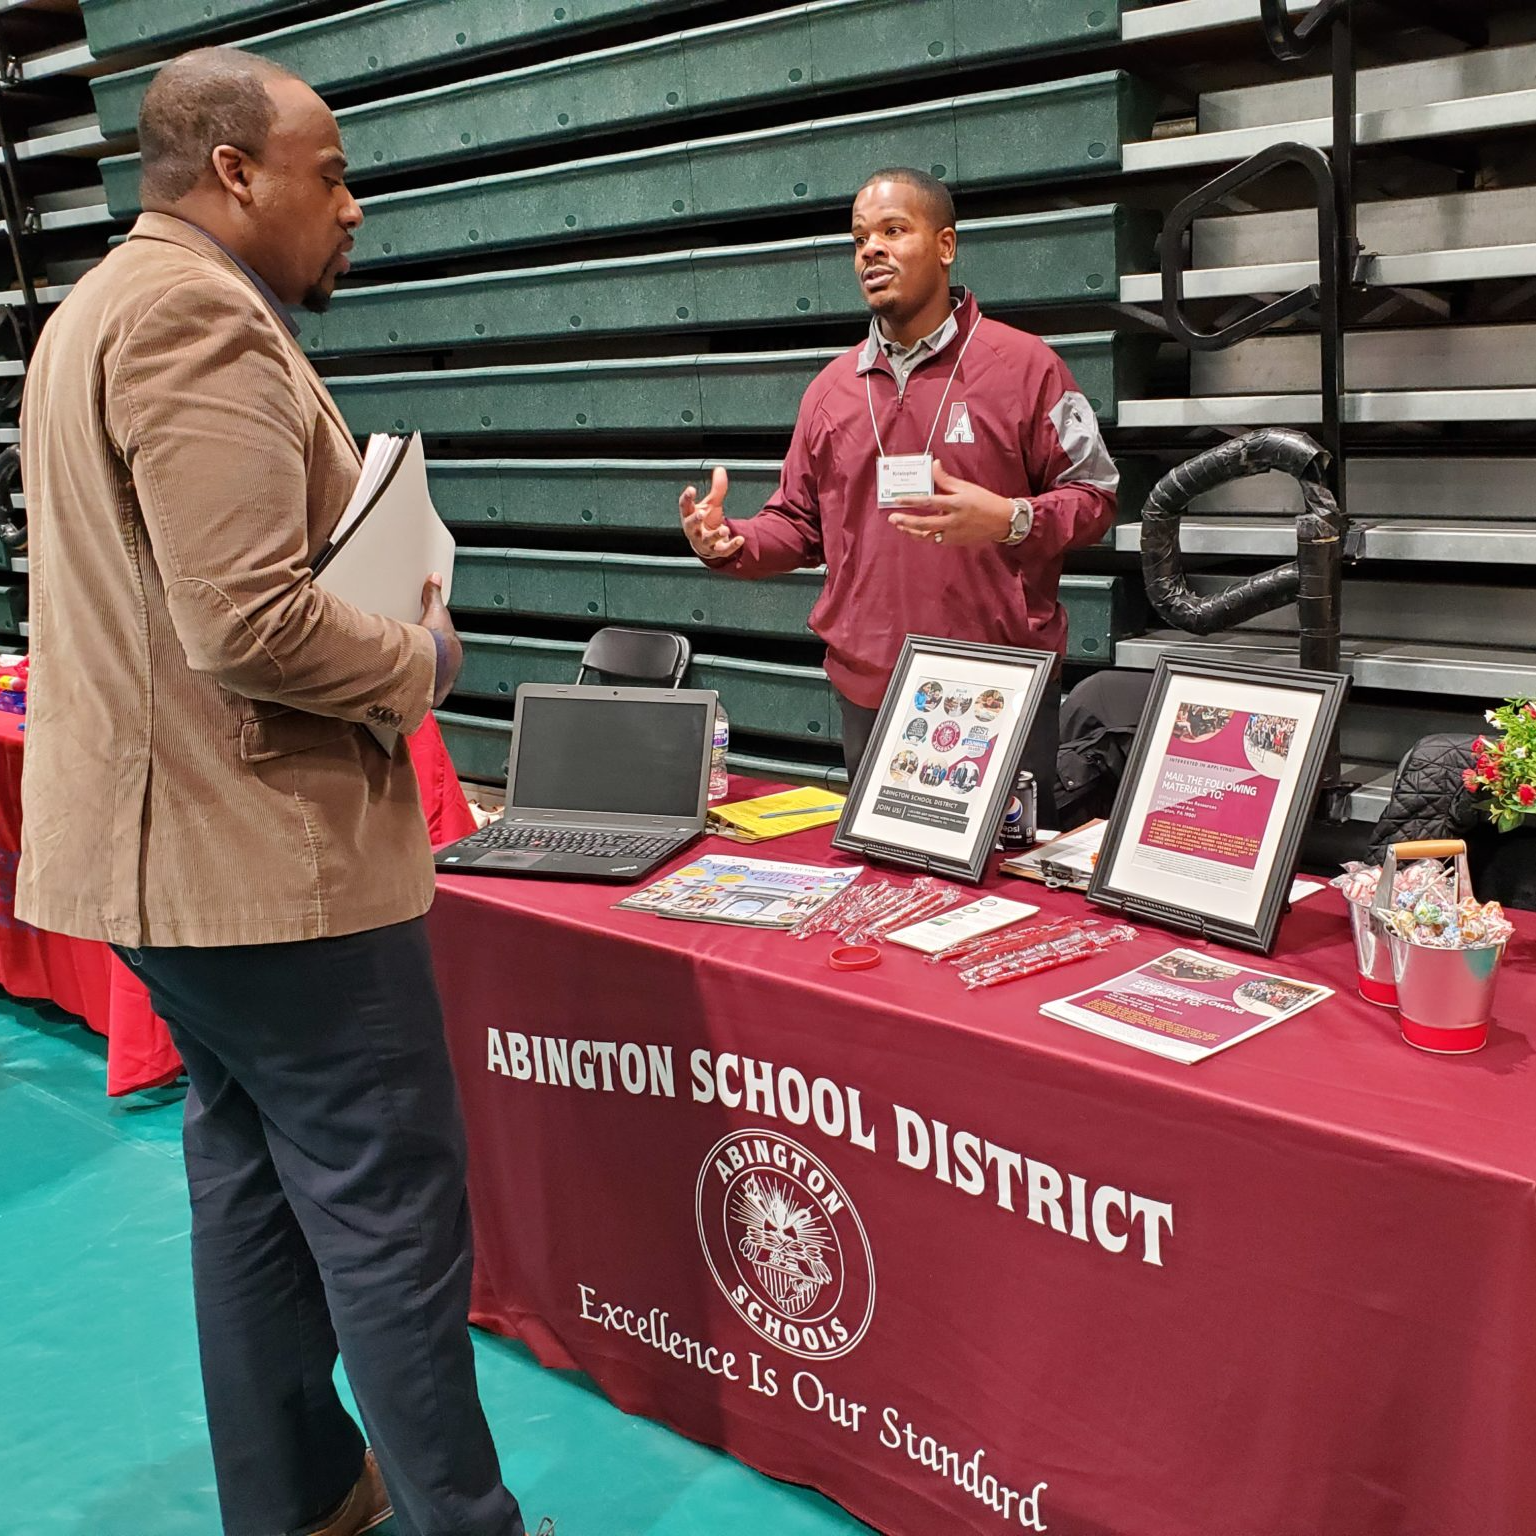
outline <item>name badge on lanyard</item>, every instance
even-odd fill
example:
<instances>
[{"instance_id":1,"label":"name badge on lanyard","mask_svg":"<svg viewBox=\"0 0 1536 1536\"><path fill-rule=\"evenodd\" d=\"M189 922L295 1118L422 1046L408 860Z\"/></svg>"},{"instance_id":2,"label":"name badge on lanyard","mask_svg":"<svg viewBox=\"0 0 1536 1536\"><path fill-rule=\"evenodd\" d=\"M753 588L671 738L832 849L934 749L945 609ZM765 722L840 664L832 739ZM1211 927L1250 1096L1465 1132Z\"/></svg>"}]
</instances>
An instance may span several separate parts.
<instances>
[{"instance_id":1,"label":"name badge on lanyard","mask_svg":"<svg viewBox=\"0 0 1536 1536\"><path fill-rule=\"evenodd\" d=\"M906 496L932 496L934 492L932 443L962 362L979 325L979 320L966 337L944 390L924 451L919 454L889 455L885 453L875 412L870 377L865 375L867 402L877 450L877 506L882 509L895 506L898 498Z\"/></svg>"},{"instance_id":2,"label":"name badge on lanyard","mask_svg":"<svg viewBox=\"0 0 1536 1536\"><path fill-rule=\"evenodd\" d=\"M877 503L882 508L897 506L897 498L908 496L930 496L934 493L933 456L926 452L919 454L882 455L877 458Z\"/></svg>"}]
</instances>

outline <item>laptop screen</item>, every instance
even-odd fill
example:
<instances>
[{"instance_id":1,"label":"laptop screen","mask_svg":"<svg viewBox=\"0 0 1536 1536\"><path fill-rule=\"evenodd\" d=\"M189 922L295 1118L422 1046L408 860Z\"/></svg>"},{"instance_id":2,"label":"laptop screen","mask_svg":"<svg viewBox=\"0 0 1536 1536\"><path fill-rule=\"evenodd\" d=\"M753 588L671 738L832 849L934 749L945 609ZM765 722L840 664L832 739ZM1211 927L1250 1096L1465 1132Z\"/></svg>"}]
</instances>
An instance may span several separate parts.
<instances>
[{"instance_id":1,"label":"laptop screen","mask_svg":"<svg viewBox=\"0 0 1536 1536\"><path fill-rule=\"evenodd\" d=\"M521 809L616 813L689 819L697 815L706 735L712 724L712 704L614 698L594 689L592 697L527 695L520 698L515 780L510 786L509 804Z\"/></svg>"}]
</instances>

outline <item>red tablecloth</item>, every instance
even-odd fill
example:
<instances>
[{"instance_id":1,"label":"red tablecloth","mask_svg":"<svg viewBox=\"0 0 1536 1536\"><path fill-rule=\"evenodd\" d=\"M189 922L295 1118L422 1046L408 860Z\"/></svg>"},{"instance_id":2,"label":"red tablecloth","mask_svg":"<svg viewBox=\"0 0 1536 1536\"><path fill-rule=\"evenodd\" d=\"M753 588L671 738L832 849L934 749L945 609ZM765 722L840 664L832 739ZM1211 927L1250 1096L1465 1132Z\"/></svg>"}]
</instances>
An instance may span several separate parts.
<instances>
[{"instance_id":1,"label":"red tablecloth","mask_svg":"<svg viewBox=\"0 0 1536 1536\"><path fill-rule=\"evenodd\" d=\"M41 931L15 919L15 880L21 842L21 772L25 737L19 717L0 713L0 987L15 996L50 1000L108 1038L108 1094L121 1095L169 1082L179 1074L181 1062L162 1021L154 1015L143 986L104 944L84 942ZM434 844L451 841L473 830L474 823L433 716L409 741Z\"/></svg>"},{"instance_id":2,"label":"red tablecloth","mask_svg":"<svg viewBox=\"0 0 1536 1536\"><path fill-rule=\"evenodd\" d=\"M615 888L456 876L443 880L431 927L470 1137L477 1323L524 1339L547 1365L586 1369L611 1398L783 1478L816 1486L894 1536L1046 1530L1065 1536L1524 1536L1536 1531L1536 1326L1536 1066L1529 1037L1536 923L1522 918L1489 1048L1470 1059L1431 1058L1402 1044L1392 1014L1358 1000L1343 905L1330 890L1288 917L1273 969L1337 987L1336 999L1194 1068L1166 1062L1040 1017L1037 1004L1112 976L1183 942L1153 928L1097 959L1033 980L968 994L951 972L891 946L878 970L843 975L826 968L827 938L808 941L611 910ZM833 863L825 831L772 843L763 856ZM1079 897L993 880L1051 914L1082 909ZM571 1086L555 1085L567 1049Z\"/></svg>"}]
</instances>

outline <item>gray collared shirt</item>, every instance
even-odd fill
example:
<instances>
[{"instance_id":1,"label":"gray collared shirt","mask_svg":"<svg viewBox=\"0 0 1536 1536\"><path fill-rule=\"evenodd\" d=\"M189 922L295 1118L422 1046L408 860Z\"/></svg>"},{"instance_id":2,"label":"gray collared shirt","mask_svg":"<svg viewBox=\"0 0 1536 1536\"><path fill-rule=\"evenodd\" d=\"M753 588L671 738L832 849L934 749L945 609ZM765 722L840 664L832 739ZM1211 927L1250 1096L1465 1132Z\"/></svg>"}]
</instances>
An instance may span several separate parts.
<instances>
[{"instance_id":1,"label":"gray collared shirt","mask_svg":"<svg viewBox=\"0 0 1536 1536\"><path fill-rule=\"evenodd\" d=\"M873 367L878 356L883 354L890 364L900 393L904 393L906 384L912 372L922 361L943 351L958 336L958 324L954 312L964 300L965 289L952 289L951 294L951 313L940 326L908 347L886 336L879 316L872 318L869 338L860 359L857 372L863 374Z\"/></svg>"},{"instance_id":2,"label":"gray collared shirt","mask_svg":"<svg viewBox=\"0 0 1536 1536\"><path fill-rule=\"evenodd\" d=\"M210 232L190 220L182 219L233 261L255 288L290 334L296 338L299 334L300 327L290 308L281 301L267 282L248 263Z\"/></svg>"}]
</instances>

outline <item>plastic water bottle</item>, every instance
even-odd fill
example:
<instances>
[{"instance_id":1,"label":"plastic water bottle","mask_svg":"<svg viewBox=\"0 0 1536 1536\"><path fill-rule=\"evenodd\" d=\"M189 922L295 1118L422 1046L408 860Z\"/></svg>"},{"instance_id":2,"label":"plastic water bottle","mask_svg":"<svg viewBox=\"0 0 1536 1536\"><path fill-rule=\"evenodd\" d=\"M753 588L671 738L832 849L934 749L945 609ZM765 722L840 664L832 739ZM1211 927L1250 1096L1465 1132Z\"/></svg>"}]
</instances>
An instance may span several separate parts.
<instances>
[{"instance_id":1,"label":"plastic water bottle","mask_svg":"<svg viewBox=\"0 0 1536 1536\"><path fill-rule=\"evenodd\" d=\"M727 757L729 738L729 719L725 709L717 700L714 723L708 795L709 803L725 800L729 792Z\"/></svg>"}]
</instances>

